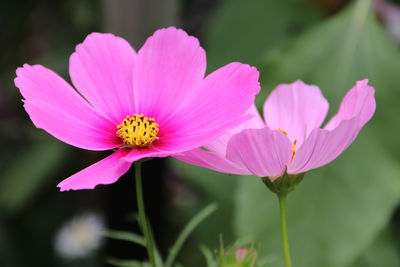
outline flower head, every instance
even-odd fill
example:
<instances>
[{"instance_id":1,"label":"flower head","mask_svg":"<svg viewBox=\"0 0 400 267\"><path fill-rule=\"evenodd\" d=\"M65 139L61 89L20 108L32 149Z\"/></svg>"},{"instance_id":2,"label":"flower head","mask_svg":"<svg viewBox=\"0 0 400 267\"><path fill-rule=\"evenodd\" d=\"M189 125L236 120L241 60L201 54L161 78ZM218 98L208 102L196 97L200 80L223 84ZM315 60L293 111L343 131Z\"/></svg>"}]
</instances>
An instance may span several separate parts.
<instances>
[{"instance_id":1,"label":"flower head","mask_svg":"<svg viewBox=\"0 0 400 267\"><path fill-rule=\"evenodd\" d=\"M93 189L96 185L113 183L128 170L133 162L146 157L165 157L201 146L248 119L245 113L259 91L258 72L254 67L239 63L231 63L217 70L205 77L206 63L205 53L196 38L189 36L182 30L171 27L156 31L137 52L123 39L110 34L92 33L83 42L76 47L76 51L71 55L69 73L76 90L52 71L40 65L25 65L17 70L16 84L24 98L24 106L34 124L59 139L71 145L90 150L117 150L108 157L66 179L58 185L62 190L77 189Z\"/></svg>"},{"instance_id":2,"label":"flower head","mask_svg":"<svg viewBox=\"0 0 400 267\"><path fill-rule=\"evenodd\" d=\"M91 213L85 213L75 217L61 228L56 235L55 240L55 249L59 256L67 260L73 260L87 256L101 246L102 242L102 235L105 228L103 218L97 214Z\"/></svg>"},{"instance_id":3,"label":"flower head","mask_svg":"<svg viewBox=\"0 0 400 267\"><path fill-rule=\"evenodd\" d=\"M320 128L328 111L328 103L318 87L298 81L291 84L282 84L275 88L264 104L264 120L262 120L255 106L251 107L248 113L253 114L253 118L245 122L235 129L230 131L219 137L214 141L205 146L207 151L199 148L174 156L179 159L189 163L222 172L237 174L253 174L260 177L268 177L272 181L286 174L294 176L329 163L341 154L354 140L363 126L367 123L374 113L375 107L374 88L368 85L368 80L360 80L346 95L342 101L338 112L324 127Z\"/></svg>"}]
</instances>

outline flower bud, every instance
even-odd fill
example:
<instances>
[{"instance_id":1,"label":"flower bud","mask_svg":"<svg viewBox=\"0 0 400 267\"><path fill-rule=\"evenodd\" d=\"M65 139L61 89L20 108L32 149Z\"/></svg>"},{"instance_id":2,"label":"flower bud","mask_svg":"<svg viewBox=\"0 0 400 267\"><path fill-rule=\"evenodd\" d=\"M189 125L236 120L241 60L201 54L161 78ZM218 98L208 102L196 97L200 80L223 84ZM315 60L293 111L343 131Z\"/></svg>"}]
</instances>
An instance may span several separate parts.
<instances>
[{"instance_id":1,"label":"flower bud","mask_svg":"<svg viewBox=\"0 0 400 267\"><path fill-rule=\"evenodd\" d=\"M251 248L238 248L234 249L231 249L227 250L223 253L220 253L219 262L219 267L254 267L256 266L257 256L255 249Z\"/></svg>"}]
</instances>

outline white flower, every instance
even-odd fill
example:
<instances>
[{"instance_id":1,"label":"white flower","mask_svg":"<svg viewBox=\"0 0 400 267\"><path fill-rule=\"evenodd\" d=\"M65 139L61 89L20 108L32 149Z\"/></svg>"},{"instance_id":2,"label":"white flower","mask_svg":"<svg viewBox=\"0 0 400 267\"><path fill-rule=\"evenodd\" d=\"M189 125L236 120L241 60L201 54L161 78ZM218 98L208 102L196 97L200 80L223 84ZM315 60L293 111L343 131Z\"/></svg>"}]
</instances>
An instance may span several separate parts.
<instances>
[{"instance_id":1,"label":"white flower","mask_svg":"<svg viewBox=\"0 0 400 267\"><path fill-rule=\"evenodd\" d=\"M102 217L97 214L91 213L86 213L75 217L70 221L63 225L56 235L55 240L55 249L59 256L67 260L73 260L79 258L83 258L100 247L102 243L102 234L104 230L104 221Z\"/></svg>"},{"instance_id":2,"label":"white flower","mask_svg":"<svg viewBox=\"0 0 400 267\"><path fill-rule=\"evenodd\" d=\"M375 9L378 13L382 19L386 31L391 39L398 44L400 44L400 7L397 5L388 1L389 0L373 0L374 5Z\"/></svg>"},{"instance_id":3,"label":"white flower","mask_svg":"<svg viewBox=\"0 0 400 267\"><path fill-rule=\"evenodd\" d=\"M398 44L400 44L400 10L396 13L394 12L390 13L385 17L384 22L386 26L386 30L391 38Z\"/></svg>"}]
</instances>

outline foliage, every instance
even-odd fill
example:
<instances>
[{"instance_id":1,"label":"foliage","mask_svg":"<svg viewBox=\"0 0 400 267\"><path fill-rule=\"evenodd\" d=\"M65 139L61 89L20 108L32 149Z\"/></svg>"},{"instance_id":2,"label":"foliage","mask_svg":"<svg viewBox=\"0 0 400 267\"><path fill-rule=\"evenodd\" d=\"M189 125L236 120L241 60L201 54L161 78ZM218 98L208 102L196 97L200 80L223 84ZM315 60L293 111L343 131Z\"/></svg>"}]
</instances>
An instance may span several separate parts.
<instances>
[{"instance_id":1,"label":"foliage","mask_svg":"<svg viewBox=\"0 0 400 267\"><path fill-rule=\"evenodd\" d=\"M194 231L196 227L214 212L215 212L218 206L214 203L209 205L203 209L195 216L191 219L183 229L170 249L164 262L160 257L159 251L155 248L155 253L158 258L157 262L157 266L162 267L175 267L179 265L179 263L176 263L176 258L179 253L182 249L183 245L188 238L190 234ZM108 237L119 240L128 241L142 246L146 246L145 239L141 236L130 232L118 231L109 231L104 234ZM152 266L147 262L142 263L134 260L124 260L111 258L106 261L111 265L119 267L143 267Z\"/></svg>"},{"instance_id":2,"label":"foliage","mask_svg":"<svg viewBox=\"0 0 400 267\"><path fill-rule=\"evenodd\" d=\"M357 1L349 5L338 14L306 29L301 34L282 31L276 34L270 28L279 29L282 25L278 19L268 25L261 19L279 12L281 3L268 11L263 9L263 17L257 12L248 20L259 24L246 25L247 21L238 19L240 11L247 10L258 1L253 1L249 4L238 1L229 1L214 20L215 31L210 33L209 45L214 62L246 59L260 67L263 87L270 89L277 84L301 79L308 83L317 84L332 105L330 114L334 113L341 98L356 80L367 78L376 89L378 108L376 115L363 131L357 141L339 158L329 165L306 174L304 180L297 190L290 195L288 200L289 231L295 266L327 266L332 267L353 266L354 262L366 262L365 256L370 247L383 246L390 251L399 251L399 245L389 240L375 240L388 223L400 199L399 158L395 151L399 151L399 143L393 132L393 125L399 125L398 86L400 81L397 73L400 68L400 52L385 35L375 16L369 1ZM234 205L236 237L249 237L260 243L262 253L273 257L280 256L279 216L276 199L256 177L231 177L232 182L221 182L220 187L236 188L230 195ZM201 184L206 188L210 180L215 181L220 174L209 174L202 177ZM387 266L395 266L399 259L398 253L393 253L387 260ZM263 32L269 32L268 38L280 40L273 44L267 44ZM260 105L267 97L267 89L257 98ZM368 260L369 266L382 266L378 261ZM282 17L291 11L293 7L288 3ZM192 167L192 178L198 175L196 167ZM229 51L230 57L221 51L223 46ZM235 41L239 37L241 46L236 46ZM244 23L243 27L233 27L239 23ZM215 186L207 190L215 191ZM247 47L243 42L251 44ZM283 263L274 263L278 266Z\"/></svg>"},{"instance_id":3,"label":"foliage","mask_svg":"<svg viewBox=\"0 0 400 267\"><path fill-rule=\"evenodd\" d=\"M300 79L319 86L331 104L330 116L336 111L341 98L356 80L367 78L376 89L377 111L374 117L363 130L355 143L339 158L329 165L306 174L302 183L288 198L289 235L294 261L297 267L371 267L400 265L399 222L393 215L400 204L400 144L397 133L400 122L399 89L400 51L385 34L383 27L376 15L370 0L352 1L332 16L327 3L331 1L289 0L283 1L261 0L219 0L200 40L206 48L209 72L232 61L239 61L257 66L260 70L263 89L257 100L259 107L275 85ZM33 127L24 112L13 82L15 68L25 62L42 63L66 75L68 55L89 31L100 31L103 20L99 5L91 1L62 1L58 4L49 4L45 1L25 1L19 4L14 1L1 2L1 13L5 32L2 44L3 58L0 65L0 86L4 94L0 95L1 131L0 226L0 265L8 267L28 266L97 266L104 258L76 263L59 263L55 261L51 247L54 232L71 211L84 206L100 207L105 198L104 191L88 192L58 193L55 186L59 179L94 162L89 153L67 151L67 147L47 136L37 139L32 133ZM169 205L171 213L159 215L173 217L177 220L195 214L205 203L216 202L220 209L200 225L199 224L214 208L210 207L184 229L169 252L161 245L161 254L167 254L168 266L199 266L199 244L209 266L218 266L215 250L218 246L217 236L221 233L229 243L239 239L249 240L266 259L266 266L282 266L278 205L274 196L257 177L227 175L188 165L172 159L167 162L194 189L200 199L189 211L177 208L170 203L157 203L163 209ZM109 231L105 235L122 243L145 245L143 237L126 231ZM117 266L149 266L146 262L110 258L107 263ZM161 243L175 230L172 225L161 225ZM148 187L144 195L153 196ZM134 205L121 198L125 206Z\"/></svg>"}]
</instances>

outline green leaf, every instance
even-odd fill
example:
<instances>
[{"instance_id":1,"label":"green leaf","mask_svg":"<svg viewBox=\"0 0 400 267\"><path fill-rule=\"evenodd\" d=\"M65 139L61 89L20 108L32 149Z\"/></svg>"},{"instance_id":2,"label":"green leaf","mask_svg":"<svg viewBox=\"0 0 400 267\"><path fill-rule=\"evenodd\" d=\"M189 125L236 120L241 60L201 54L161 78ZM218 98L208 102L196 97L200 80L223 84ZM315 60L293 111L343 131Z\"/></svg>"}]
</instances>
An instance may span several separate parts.
<instances>
[{"instance_id":1,"label":"green leaf","mask_svg":"<svg viewBox=\"0 0 400 267\"><path fill-rule=\"evenodd\" d=\"M331 164L307 173L302 183L288 198L289 235L294 263L299 267L337 267L348 266L358 258L386 225L394 208L398 205L400 197L400 184L398 164L400 144L397 135L393 133L393 125L400 125L398 100L400 96L399 83L400 55L398 49L387 39L370 8L370 1L361 0L350 6L336 16L318 25L298 38L291 46L283 47L280 52L268 57L264 69L269 78L263 82L269 86L300 79L319 86L331 104L331 113L335 112L340 100L358 79L369 78L372 85L376 88L377 110L375 115L362 131L352 146ZM262 243L264 254L281 255L281 248L278 223L279 217L277 200L263 185L259 179L252 177L244 177L238 187L236 226L238 236L249 235ZM265 95L259 98L260 103L265 100Z\"/></svg>"},{"instance_id":2,"label":"green leaf","mask_svg":"<svg viewBox=\"0 0 400 267\"><path fill-rule=\"evenodd\" d=\"M118 240L121 240L131 242L140 245L144 247L146 246L145 241L143 237L134 233L130 232L122 231L110 230L105 232L102 234L106 237Z\"/></svg>"},{"instance_id":3,"label":"green leaf","mask_svg":"<svg viewBox=\"0 0 400 267\"><path fill-rule=\"evenodd\" d=\"M49 141L36 144L28 149L16 159L13 164L9 167L1 177L0 186L0 210L2 210L3 214L13 215L21 211L33 198L43 186L47 184L52 177L49 177L62 161L65 149L61 143Z\"/></svg>"},{"instance_id":4,"label":"green leaf","mask_svg":"<svg viewBox=\"0 0 400 267\"><path fill-rule=\"evenodd\" d=\"M232 221L233 217L233 197L232 193L235 189L235 184L237 180L237 176L229 175L215 172L207 169L191 165L172 159L170 161L171 165L189 181L200 191L206 201L213 200L219 205L219 212L210 218L194 232L197 236L201 237L202 242L207 244L209 246L218 245L218 241L216 237L221 233L223 234L224 238L231 242L233 229L231 224L226 224L226 221Z\"/></svg>"},{"instance_id":5,"label":"green leaf","mask_svg":"<svg viewBox=\"0 0 400 267\"><path fill-rule=\"evenodd\" d=\"M201 247L200 245L200 250L202 253L206 261L206 266L209 267L218 267L216 260L215 260L213 252L207 247L203 245Z\"/></svg>"},{"instance_id":6,"label":"green leaf","mask_svg":"<svg viewBox=\"0 0 400 267\"><path fill-rule=\"evenodd\" d=\"M159 267L165 266L164 265L164 264L160 253L157 245L154 241L154 235L150 224L147 218L146 221L148 225L150 239L152 240L154 253L155 259L155 264ZM151 265L150 262L149 265Z\"/></svg>"},{"instance_id":7,"label":"green leaf","mask_svg":"<svg viewBox=\"0 0 400 267\"><path fill-rule=\"evenodd\" d=\"M17 257L18 251L15 247L12 236L12 232L8 229L2 220L0 218L0 265L3 266L18 266L17 262L18 256Z\"/></svg>"},{"instance_id":8,"label":"green leaf","mask_svg":"<svg viewBox=\"0 0 400 267\"><path fill-rule=\"evenodd\" d=\"M388 151L397 156L400 146L397 135L393 134L393 125L399 125L400 121L398 100L400 96L398 71L400 67L400 54L398 48L387 38L370 7L370 0L359 0L335 17L305 33L290 46L283 48L272 56L266 58L266 62L261 70L266 73L263 75L269 78L262 82L269 87L299 79L318 85L331 104L330 115L334 113L342 97L354 84L356 80L367 78L376 89L377 111L370 124L369 131L375 131L376 137ZM258 97L259 105L266 99L266 90Z\"/></svg>"},{"instance_id":9,"label":"green leaf","mask_svg":"<svg viewBox=\"0 0 400 267\"><path fill-rule=\"evenodd\" d=\"M122 231L112 231L112 236L107 236L109 237L122 240L129 241L133 242L140 245L144 247L146 247L146 241L144 237L136 234L134 233ZM150 238L152 240L153 244L154 253L155 259L157 266L163 266L163 262L159 251L157 246L154 241L153 233L150 225L147 220ZM134 213L129 215L129 220L133 220L137 222L140 226L141 222L137 213ZM142 161L146 161L149 159L146 159ZM105 234L107 235L107 231Z\"/></svg>"},{"instance_id":10,"label":"green leaf","mask_svg":"<svg viewBox=\"0 0 400 267\"><path fill-rule=\"evenodd\" d=\"M210 23L208 39L206 43L209 69L213 70L232 61L238 61L258 66L261 62L262 56L267 50L273 48L297 34L304 28L315 21L320 16L319 11L312 7L309 1L301 0L272 1L260 0L228 0L223 2Z\"/></svg>"},{"instance_id":11,"label":"green leaf","mask_svg":"<svg viewBox=\"0 0 400 267\"><path fill-rule=\"evenodd\" d=\"M365 133L340 157L332 163L319 169L311 171L305 175L304 179L297 189L288 195L288 214L289 238L294 262L300 267L339 266L346 266L356 259L387 223L394 208L399 201L400 191L400 171L393 160L387 157L374 139ZM262 245L262 254L274 256L281 254L281 238L279 232L279 219L278 202L276 196L269 191L258 177L249 176L242 179L238 187L236 226L238 236L250 236ZM374 153L365 153L366 148Z\"/></svg>"},{"instance_id":12,"label":"green leaf","mask_svg":"<svg viewBox=\"0 0 400 267\"><path fill-rule=\"evenodd\" d=\"M400 192L398 163L400 147L395 125L400 125L398 98L400 99L399 81L400 57L398 49L387 39L370 8L370 1L359 1L334 17L316 25L293 42L287 43L297 32L279 36L283 32L274 33L274 28L284 29L279 19L265 26L269 16L286 16L287 12L302 13L287 7L287 11L272 8L266 10L252 1L232 0L223 5L211 27L212 31L208 43L208 55L213 69L227 62L236 60L258 65L264 60L261 76L264 84L270 88L277 84L302 79L306 82L318 84L331 104L330 114L334 112L344 94L358 79L369 78L372 85L376 88L377 112L372 120L363 130L353 145L332 164L306 174L305 179L296 191L290 194L288 201L289 209L289 235L296 267L337 267L347 266L357 259L385 226L394 208L398 204ZM263 252L268 254L269 258L281 258L278 204L275 198L256 177L242 177L236 186L237 178L190 166L185 168L185 173L190 180L209 193L208 197L222 199L229 209L233 208L229 203L233 188L237 188L237 194L235 222L238 237L250 236L262 244ZM262 1L267 5L279 4L292 1ZM259 103L265 102L266 90L258 99ZM219 220L230 221L230 217L217 215ZM293 22L288 21L288 28L293 27ZM264 20L258 17L264 12ZM272 50L280 45L280 49Z\"/></svg>"},{"instance_id":13,"label":"green leaf","mask_svg":"<svg viewBox=\"0 0 400 267\"><path fill-rule=\"evenodd\" d=\"M355 267L370 267L393 266L400 266L400 248L398 242L395 238L396 232L391 227L385 228L368 248L355 263L350 266Z\"/></svg>"},{"instance_id":14,"label":"green leaf","mask_svg":"<svg viewBox=\"0 0 400 267\"><path fill-rule=\"evenodd\" d=\"M315 22L320 16L319 12L313 8L308 0L267 1L263 0L226 0L221 3L210 22L204 44L206 45L208 70L213 70L233 61L239 61L256 65L260 64L267 49L272 48L297 35L305 28ZM190 165L171 159L171 165L198 189L204 202L211 200L217 202L220 208L218 213L214 215L195 231L193 239L199 239L209 247L218 246L217 236L222 232L227 242L233 242L232 226L233 206L233 195L238 177L219 173ZM185 251L185 255L191 254L190 259L192 263L198 252L196 247L188 247Z\"/></svg>"},{"instance_id":15,"label":"green leaf","mask_svg":"<svg viewBox=\"0 0 400 267\"><path fill-rule=\"evenodd\" d=\"M199 212L196 216L192 218L179 235L174 244L171 248L167 257L165 267L171 267L174 262L184 243L192 232L196 229L197 226L209 216L217 209L217 205L214 203L212 203Z\"/></svg>"}]
</instances>

